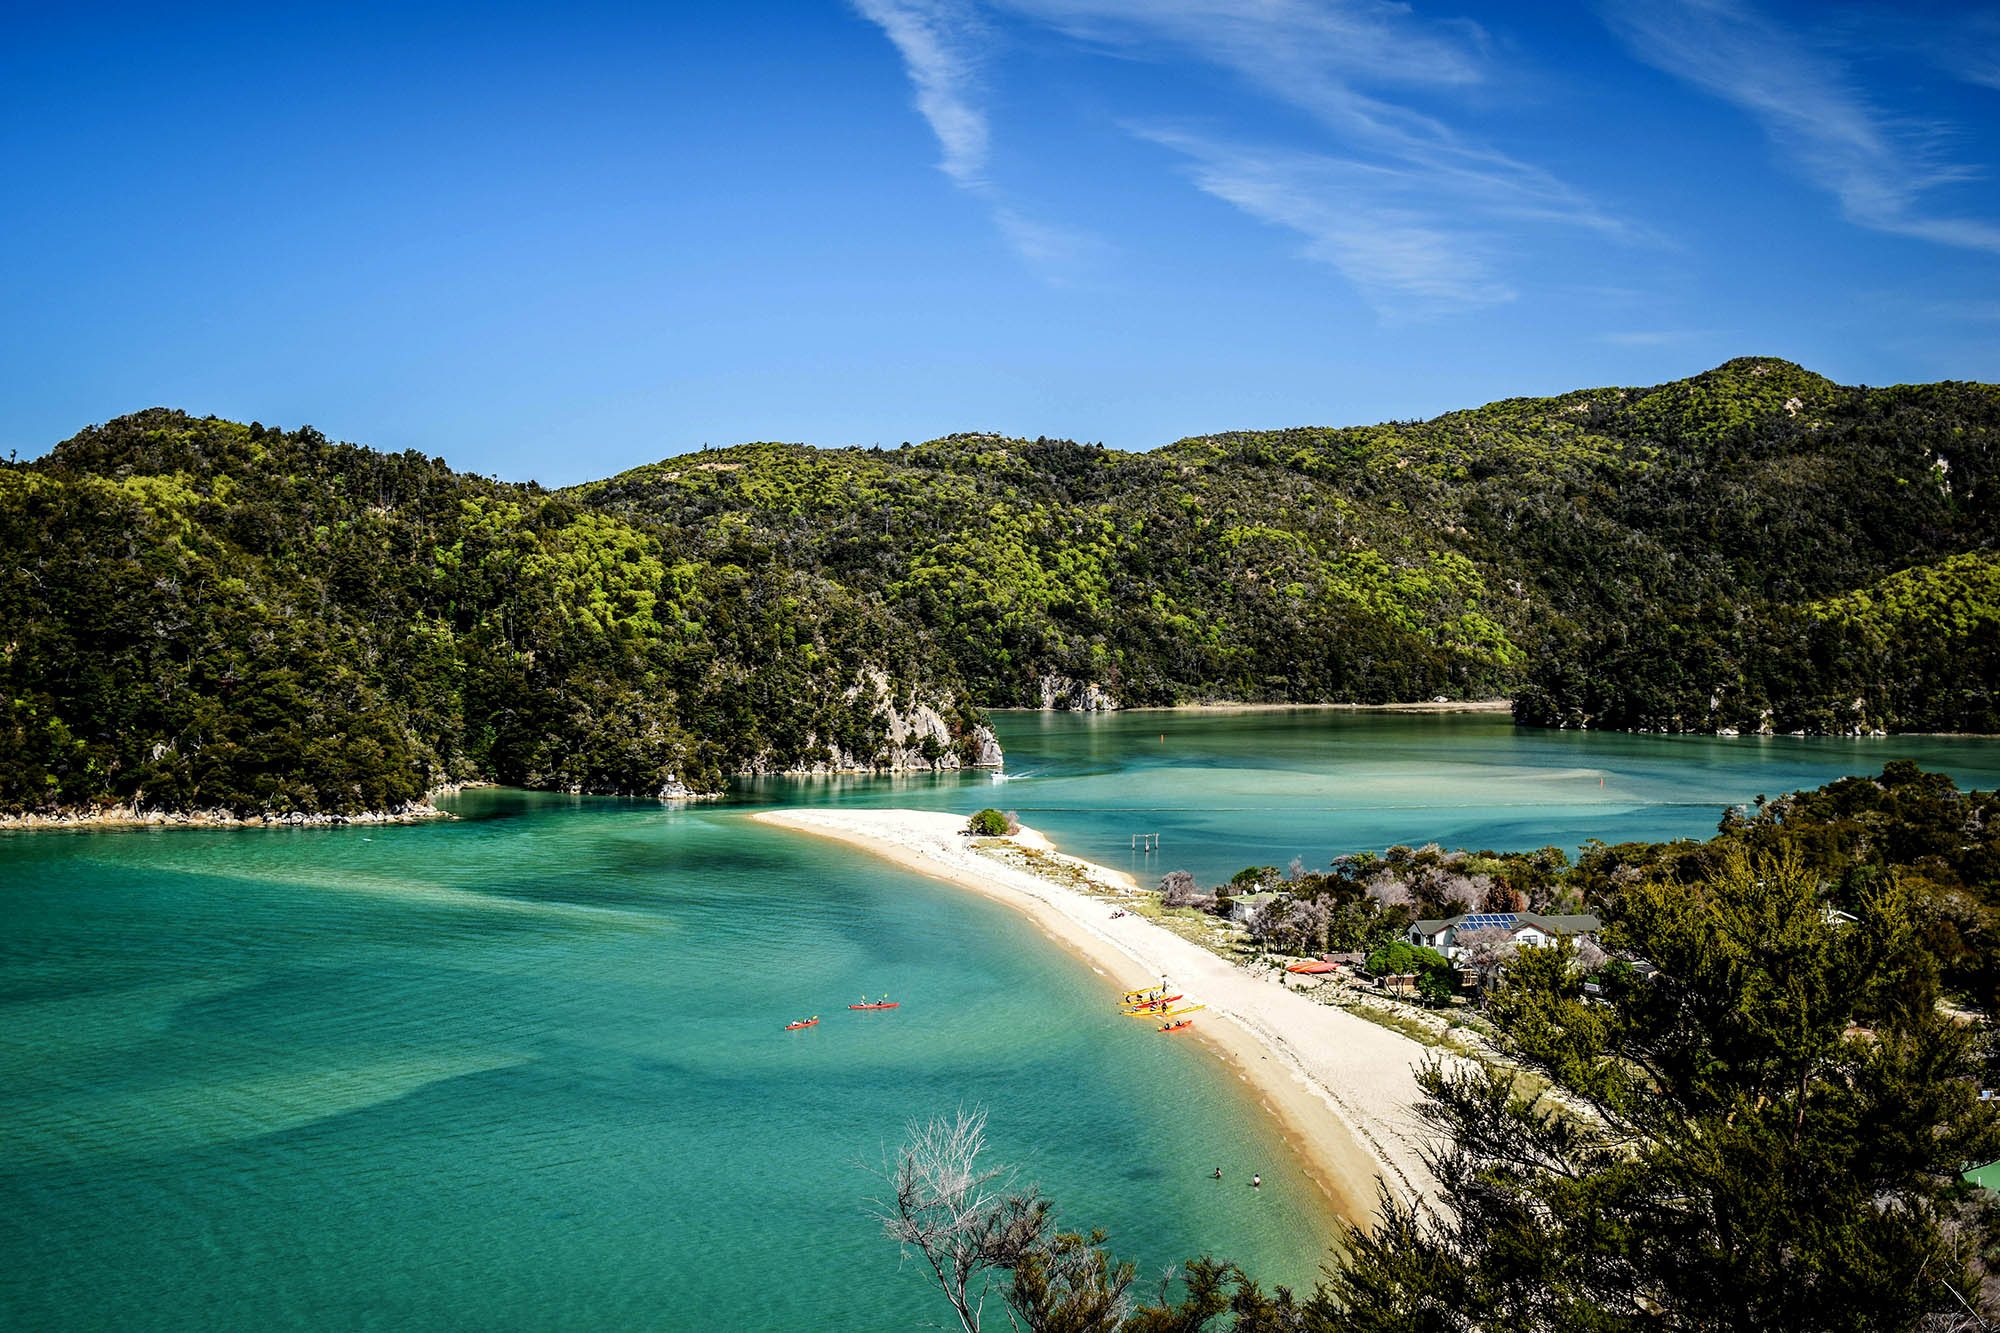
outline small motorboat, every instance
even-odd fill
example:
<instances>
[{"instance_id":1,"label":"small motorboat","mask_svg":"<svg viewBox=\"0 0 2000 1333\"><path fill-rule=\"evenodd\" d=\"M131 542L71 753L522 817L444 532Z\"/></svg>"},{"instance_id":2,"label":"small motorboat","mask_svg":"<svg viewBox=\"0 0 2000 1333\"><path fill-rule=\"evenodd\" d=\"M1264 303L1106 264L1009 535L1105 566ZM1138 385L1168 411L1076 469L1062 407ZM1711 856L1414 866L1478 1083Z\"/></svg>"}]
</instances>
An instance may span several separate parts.
<instances>
[{"instance_id":1,"label":"small motorboat","mask_svg":"<svg viewBox=\"0 0 2000 1333\"><path fill-rule=\"evenodd\" d=\"M816 1025L820 1021L818 1015L806 1020L795 1022L785 1025L785 1030L795 1030L809 1028Z\"/></svg>"}]
</instances>

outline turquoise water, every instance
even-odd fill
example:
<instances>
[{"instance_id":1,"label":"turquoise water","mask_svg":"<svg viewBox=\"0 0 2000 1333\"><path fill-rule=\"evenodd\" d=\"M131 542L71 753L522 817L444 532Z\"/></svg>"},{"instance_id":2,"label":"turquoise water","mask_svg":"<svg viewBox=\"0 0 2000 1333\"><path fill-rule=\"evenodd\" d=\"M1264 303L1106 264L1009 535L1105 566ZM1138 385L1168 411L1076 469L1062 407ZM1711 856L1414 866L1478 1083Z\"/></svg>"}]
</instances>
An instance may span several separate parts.
<instances>
[{"instance_id":1,"label":"turquoise water","mask_svg":"<svg viewBox=\"0 0 2000 1333\"><path fill-rule=\"evenodd\" d=\"M1323 866L1335 855L1403 843L1518 851L1552 844L1572 851L1591 837L1611 842L1711 836L1726 806L1825 783L1846 774L1878 774L1887 762L1908 758L1982 790L2000 786L2000 740L1938 737L1843 738L1654 736L1514 728L1504 714L1386 714L1355 710L1276 710L1101 713L1000 712L994 719L1007 754L1006 779L973 796L952 781L918 777L836 783L771 780L743 785L744 799L959 808L969 798L1011 809L1075 854L1145 876L1182 867L1213 883L1250 864ZM1133 833L1160 833L1158 854L1133 855Z\"/></svg>"},{"instance_id":2,"label":"turquoise water","mask_svg":"<svg viewBox=\"0 0 2000 1333\"><path fill-rule=\"evenodd\" d=\"M834 845L747 822L745 810L771 801L1014 807L1069 849L1143 872L1184 864L1211 878L1241 866L1412 840L1504 847L1706 833L1724 804L1913 756L1984 787L2000 782L2000 744L1977 741L1730 741L1517 732L1493 719L1318 713L1000 717L1013 775L746 784L733 803L675 811L650 803L468 792L453 823L347 830L60 832L0 838L0 1327L908 1328L942 1309L864 1218L865 1172L910 1118L979 1103L991 1110L994 1154L1042 1182L1077 1225L1103 1225L1149 1277L1182 1256L1210 1249L1275 1280L1309 1283L1325 1239L1320 1204L1231 1073L1200 1049L1110 1013L1104 981L1002 908ZM887 989L904 1008L851 1014L844 1004ZM1131 854L1131 831L1162 832L1158 856ZM788 1034L781 1023L817 1011L820 1027Z\"/></svg>"}]
</instances>

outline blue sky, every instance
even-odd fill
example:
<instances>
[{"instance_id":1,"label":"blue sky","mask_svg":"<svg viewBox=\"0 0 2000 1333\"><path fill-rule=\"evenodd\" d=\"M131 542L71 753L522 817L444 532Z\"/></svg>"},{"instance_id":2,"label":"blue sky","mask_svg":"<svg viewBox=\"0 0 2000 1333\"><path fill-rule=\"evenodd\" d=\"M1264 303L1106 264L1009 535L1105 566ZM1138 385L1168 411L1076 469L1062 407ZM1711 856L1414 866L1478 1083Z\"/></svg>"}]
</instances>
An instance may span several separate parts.
<instances>
[{"instance_id":1,"label":"blue sky","mask_svg":"<svg viewBox=\"0 0 2000 1333\"><path fill-rule=\"evenodd\" d=\"M387 448L419 447L471 470L566 484L705 444L764 439L891 445L962 429L1057 435L1140 449L1210 430L1413 418L1506 396L1673 379L1741 354L1784 355L1850 384L2000 376L2000 8L1801 6L1681 0L1467 7L1294 0L784 0L708 6L15 7L0 40L0 447L31 457L86 424L155 404L292 426Z\"/></svg>"}]
</instances>

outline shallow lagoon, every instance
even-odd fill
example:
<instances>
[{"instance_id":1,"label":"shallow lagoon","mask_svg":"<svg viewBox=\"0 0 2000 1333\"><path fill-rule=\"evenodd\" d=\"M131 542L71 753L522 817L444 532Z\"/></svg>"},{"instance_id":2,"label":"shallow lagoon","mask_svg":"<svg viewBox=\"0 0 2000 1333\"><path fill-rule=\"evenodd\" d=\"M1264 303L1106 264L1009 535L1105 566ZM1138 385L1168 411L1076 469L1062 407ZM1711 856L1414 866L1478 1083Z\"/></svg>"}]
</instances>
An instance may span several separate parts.
<instances>
[{"instance_id":1,"label":"shallow lagoon","mask_svg":"<svg viewBox=\"0 0 2000 1333\"><path fill-rule=\"evenodd\" d=\"M1725 740L1514 731L1502 718L1310 711L998 716L1011 780L982 775L745 784L734 803L673 811L652 803L468 792L460 821L400 828L276 831L70 832L0 836L0 1325L12 1327L908 1327L939 1310L862 1217L865 1173L907 1117L978 1102L992 1109L996 1154L1043 1182L1077 1225L1103 1225L1148 1274L1206 1248L1280 1281L1309 1282L1323 1239L1319 1202L1224 1066L1108 1012L1105 982L1000 907L817 841L748 823L742 810L769 801L1013 807L1069 850L1146 874L1183 865L1212 880L1241 867L1412 841L1506 848L1708 833L1724 805L1913 757L1982 787L2000 782L2000 743L1950 740ZM900 1011L850 1014L844 1004L888 989ZM1130 833L1158 831L1159 854L1133 854ZM778 1026L813 1011L825 1021L802 1034Z\"/></svg>"}]
</instances>

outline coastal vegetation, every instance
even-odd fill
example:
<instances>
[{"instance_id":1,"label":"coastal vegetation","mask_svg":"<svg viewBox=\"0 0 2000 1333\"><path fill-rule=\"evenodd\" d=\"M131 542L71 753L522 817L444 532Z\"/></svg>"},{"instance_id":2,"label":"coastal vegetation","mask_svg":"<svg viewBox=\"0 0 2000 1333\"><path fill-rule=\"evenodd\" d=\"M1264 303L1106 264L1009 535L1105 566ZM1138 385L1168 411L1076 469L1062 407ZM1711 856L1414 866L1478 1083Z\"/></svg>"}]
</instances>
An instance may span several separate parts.
<instances>
[{"instance_id":1,"label":"coastal vegetation","mask_svg":"<svg viewBox=\"0 0 2000 1333\"><path fill-rule=\"evenodd\" d=\"M984 705L1168 704L1195 700L1377 702L1512 695L1524 723L1696 731L2000 730L1993 699L1996 618L1994 544L2000 533L2000 388L1972 383L1851 389L1774 358L1741 358L1696 377L1650 388L1589 390L1368 427L1219 433L1134 455L1066 441L967 434L891 450L756 444L669 460L579 488L594 506L670 525L701 551L751 536L884 605L935 644Z\"/></svg>"},{"instance_id":2,"label":"coastal vegetation","mask_svg":"<svg viewBox=\"0 0 2000 1333\"><path fill-rule=\"evenodd\" d=\"M0 466L0 814L103 806L346 813L399 808L443 781L486 780L572 791L706 793L735 772L991 762L978 706L1099 707L1212 700L1370 703L1510 695L1524 724L1702 731L2000 730L1999 388L1978 384L1845 388L1784 361L1750 357L1655 388L1589 390L1368 427L1227 432L1131 454L1069 441L962 434L888 450L758 443L673 458L559 492L466 474L415 452L387 455L320 436L155 409L85 430L36 461Z\"/></svg>"},{"instance_id":3,"label":"coastal vegetation","mask_svg":"<svg viewBox=\"0 0 2000 1333\"><path fill-rule=\"evenodd\" d=\"M977 812L968 819L967 830L974 835L984 837L1005 837L1017 832L1020 827L1019 820L1011 813L988 807Z\"/></svg>"},{"instance_id":4,"label":"coastal vegetation","mask_svg":"<svg viewBox=\"0 0 2000 1333\"><path fill-rule=\"evenodd\" d=\"M393 809L448 781L487 780L559 790L677 795L715 790L731 771L974 762L980 757L979 715L962 693L928 669L921 639L874 601L748 543L690 561L661 533L540 488L465 475L414 452L392 455L330 442L310 429L286 432L159 411L85 431L34 464L0 470L0 813L132 804L151 808L350 813Z\"/></svg>"},{"instance_id":5,"label":"coastal vegetation","mask_svg":"<svg viewBox=\"0 0 2000 1333\"><path fill-rule=\"evenodd\" d=\"M1899 761L1874 778L1851 778L1726 812L1711 840L1588 846L1578 858L1407 849L1338 860L1328 873L1251 871L1277 890L1246 923L1269 942L1297 926L1288 905L1332 903L1358 912L1371 971L1429 974L1431 960L1398 937L1414 906L1429 913L1496 902L1584 905L1603 919L1602 948L1567 941L1507 951L1493 971L1481 1022L1501 1060L1431 1061L1421 1075L1421 1115L1438 1134L1426 1161L1440 1192L1423 1204L1381 1188L1377 1219L1334 1236L1325 1277L1310 1294L1265 1289L1237 1268L1206 1255L1186 1265L1178 1299L1144 1304L1100 1233L1055 1229L1050 1202L1033 1192L1036 1228L990 1267L1021 1328L1349 1333L1766 1328L1845 1331L1986 1328L2000 1311L2000 1205L1960 1174L2000 1156L2000 1116L1979 1091L1992 1082L1996 907L2000 908L2000 794L1962 791L1948 778ZM1161 894L1195 908L1208 896L1179 871L1163 879ZM1051 1270L1067 1276L1056 1305L1037 1299Z\"/></svg>"}]
</instances>

